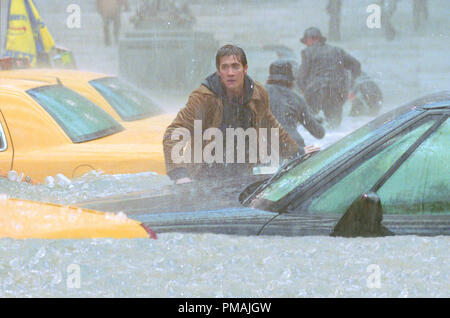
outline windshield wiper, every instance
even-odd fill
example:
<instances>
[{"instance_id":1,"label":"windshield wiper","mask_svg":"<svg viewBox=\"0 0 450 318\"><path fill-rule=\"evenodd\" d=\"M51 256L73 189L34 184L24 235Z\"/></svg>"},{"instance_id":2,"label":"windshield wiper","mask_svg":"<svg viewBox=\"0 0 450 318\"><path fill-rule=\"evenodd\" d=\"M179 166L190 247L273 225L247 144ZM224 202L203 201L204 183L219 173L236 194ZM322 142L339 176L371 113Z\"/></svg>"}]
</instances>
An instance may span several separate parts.
<instances>
[{"instance_id":1,"label":"windshield wiper","mask_svg":"<svg viewBox=\"0 0 450 318\"><path fill-rule=\"evenodd\" d=\"M263 182L250 194L243 200L242 200L241 204L246 205L249 200L257 193L265 189L268 185L277 180L287 172L299 164L320 151L321 150L316 150L318 151L310 152L311 153L301 155L283 164L270 178Z\"/></svg>"}]
</instances>

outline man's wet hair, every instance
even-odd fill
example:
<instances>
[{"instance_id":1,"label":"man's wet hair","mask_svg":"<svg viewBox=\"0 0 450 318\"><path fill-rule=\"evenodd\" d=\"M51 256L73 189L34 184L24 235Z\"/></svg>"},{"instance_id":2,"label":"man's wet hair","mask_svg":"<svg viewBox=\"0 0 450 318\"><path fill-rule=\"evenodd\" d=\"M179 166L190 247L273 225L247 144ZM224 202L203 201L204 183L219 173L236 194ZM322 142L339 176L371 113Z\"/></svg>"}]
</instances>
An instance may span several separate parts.
<instances>
[{"instance_id":1,"label":"man's wet hair","mask_svg":"<svg viewBox=\"0 0 450 318\"><path fill-rule=\"evenodd\" d=\"M238 61L242 63L242 64L244 68L247 64L247 60L246 55L243 49L235 45L228 44L223 46L217 51L216 58L216 68L219 69L220 63L221 58L227 56L233 56L233 55L237 57Z\"/></svg>"}]
</instances>

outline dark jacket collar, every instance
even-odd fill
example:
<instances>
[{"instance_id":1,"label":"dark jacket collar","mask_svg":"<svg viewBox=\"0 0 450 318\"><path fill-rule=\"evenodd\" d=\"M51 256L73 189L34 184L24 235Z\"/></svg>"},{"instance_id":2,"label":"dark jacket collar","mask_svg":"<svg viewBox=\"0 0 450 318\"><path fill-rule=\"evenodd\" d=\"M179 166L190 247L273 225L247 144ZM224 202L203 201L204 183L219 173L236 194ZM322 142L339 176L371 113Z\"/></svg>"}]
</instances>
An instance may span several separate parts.
<instances>
[{"instance_id":1,"label":"dark jacket collar","mask_svg":"<svg viewBox=\"0 0 450 318\"><path fill-rule=\"evenodd\" d=\"M208 88L212 92L216 95L222 98L227 96L225 94L225 89L220 81L219 75L215 72L207 77L202 83L202 85ZM254 88L255 84L251 77L245 74L244 81L244 88L243 105L247 104L253 96Z\"/></svg>"}]
</instances>

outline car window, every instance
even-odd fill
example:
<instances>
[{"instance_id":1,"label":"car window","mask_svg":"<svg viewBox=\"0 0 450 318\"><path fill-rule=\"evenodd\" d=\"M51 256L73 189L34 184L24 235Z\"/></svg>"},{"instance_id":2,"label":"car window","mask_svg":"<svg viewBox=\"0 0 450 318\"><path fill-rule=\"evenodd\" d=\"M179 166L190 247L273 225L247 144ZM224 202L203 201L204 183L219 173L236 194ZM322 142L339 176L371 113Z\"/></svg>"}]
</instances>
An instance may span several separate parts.
<instances>
[{"instance_id":1,"label":"car window","mask_svg":"<svg viewBox=\"0 0 450 318\"><path fill-rule=\"evenodd\" d=\"M260 198L266 199L274 202L279 200L293 190L302 183L315 174L333 164L342 157L349 157L360 149L358 146L369 140L383 131L389 131L393 128L416 116L417 113L409 108L402 107L402 108L386 113L330 146L309 159L296 166L286 173L280 178L268 186L260 196ZM399 113L405 113L396 120L392 121Z\"/></svg>"},{"instance_id":2,"label":"car window","mask_svg":"<svg viewBox=\"0 0 450 318\"><path fill-rule=\"evenodd\" d=\"M337 182L327 190L312 201L308 209L310 213L336 213L340 214L344 213L354 200L359 196L370 189L417 139L429 128L435 123L429 120L416 128L403 135L398 135L389 141L389 145L364 162L358 167Z\"/></svg>"},{"instance_id":3,"label":"car window","mask_svg":"<svg viewBox=\"0 0 450 318\"><path fill-rule=\"evenodd\" d=\"M394 214L406 212L410 214L415 213L427 214L436 213L449 213L450 209L448 197L450 190L450 170L448 167L449 161L450 137L450 125L448 119L429 138L424 141L387 181L377 192L381 200L384 212Z\"/></svg>"},{"instance_id":4,"label":"car window","mask_svg":"<svg viewBox=\"0 0 450 318\"><path fill-rule=\"evenodd\" d=\"M122 126L101 108L84 97L73 91L61 85L53 85L49 86L44 86L33 89L27 91L28 94L46 110L61 127L74 143L78 143L100 138L123 130Z\"/></svg>"},{"instance_id":5,"label":"car window","mask_svg":"<svg viewBox=\"0 0 450 318\"><path fill-rule=\"evenodd\" d=\"M1 121L0 123L0 151L5 151L7 149L7 145L6 138L2 125Z\"/></svg>"},{"instance_id":6,"label":"car window","mask_svg":"<svg viewBox=\"0 0 450 318\"><path fill-rule=\"evenodd\" d=\"M94 80L89 82L108 102L115 110L123 121L131 121L146 118L160 114L162 112L158 106L154 103L150 97L140 90L116 77L108 77Z\"/></svg>"}]
</instances>

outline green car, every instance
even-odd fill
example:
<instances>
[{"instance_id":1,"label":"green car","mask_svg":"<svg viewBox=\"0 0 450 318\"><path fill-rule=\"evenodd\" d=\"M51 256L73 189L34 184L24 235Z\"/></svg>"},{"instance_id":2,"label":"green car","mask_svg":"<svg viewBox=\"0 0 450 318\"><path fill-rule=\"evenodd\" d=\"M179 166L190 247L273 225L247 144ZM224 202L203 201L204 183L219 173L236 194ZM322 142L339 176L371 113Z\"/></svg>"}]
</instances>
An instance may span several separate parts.
<instances>
[{"instance_id":1,"label":"green car","mask_svg":"<svg viewBox=\"0 0 450 318\"><path fill-rule=\"evenodd\" d=\"M295 215L327 216L342 215L359 199L368 194L381 204L385 222L393 233L397 232L413 234L450 234L450 169L448 169L450 144L450 124L448 120L450 112L450 92L447 91L426 96L382 115L311 158L300 163L293 161L257 188L253 187L251 194L242 200L246 205L253 208Z\"/></svg>"}]
</instances>

